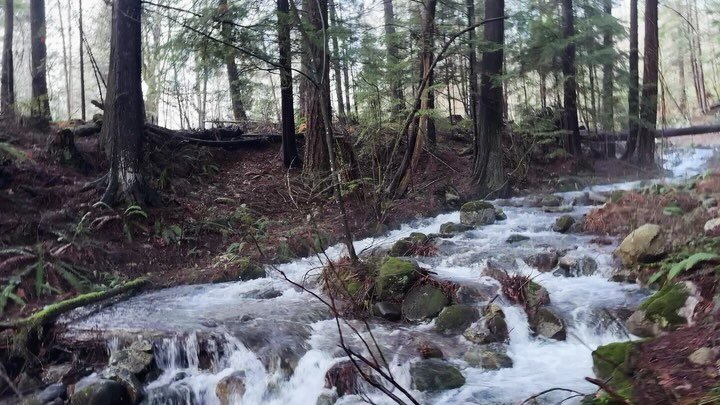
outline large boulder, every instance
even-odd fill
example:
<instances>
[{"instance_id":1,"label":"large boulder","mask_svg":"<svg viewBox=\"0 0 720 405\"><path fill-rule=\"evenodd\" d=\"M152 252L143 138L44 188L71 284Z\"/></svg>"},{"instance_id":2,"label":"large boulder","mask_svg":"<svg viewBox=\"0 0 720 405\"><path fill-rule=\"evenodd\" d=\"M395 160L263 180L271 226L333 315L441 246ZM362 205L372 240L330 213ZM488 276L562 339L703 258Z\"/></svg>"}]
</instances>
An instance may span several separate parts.
<instances>
[{"instance_id":1,"label":"large boulder","mask_svg":"<svg viewBox=\"0 0 720 405\"><path fill-rule=\"evenodd\" d=\"M461 372L454 366L444 361L437 359L428 359L419 361L411 365L410 372L413 384L418 391L438 391L459 388L465 384L465 379Z\"/></svg>"},{"instance_id":2,"label":"large boulder","mask_svg":"<svg viewBox=\"0 0 720 405\"><path fill-rule=\"evenodd\" d=\"M432 242L432 240L425 233L413 232L409 236L396 241L387 253L390 256L402 257L405 256L415 256L418 249Z\"/></svg>"},{"instance_id":3,"label":"large boulder","mask_svg":"<svg viewBox=\"0 0 720 405\"><path fill-rule=\"evenodd\" d=\"M513 366L512 359L507 355L505 345L497 343L482 345L473 345L464 355L463 359L472 367L477 367L489 370L495 370L503 368L508 368Z\"/></svg>"},{"instance_id":4,"label":"large boulder","mask_svg":"<svg viewBox=\"0 0 720 405\"><path fill-rule=\"evenodd\" d=\"M623 365L630 351L638 342L626 341L628 342L618 342L600 346L592 352L593 368L594 374L599 378L604 380L610 378L615 370Z\"/></svg>"},{"instance_id":5,"label":"large boulder","mask_svg":"<svg viewBox=\"0 0 720 405\"><path fill-rule=\"evenodd\" d=\"M419 321L432 318L438 315L448 303L448 299L440 289L434 286L428 284L412 288L405 297L402 304L402 311L403 315L407 320L414 321Z\"/></svg>"},{"instance_id":6,"label":"large boulder","mask_svg":"<svg viewBox=\"0 0 720 405\"><path fill-rule=\"evenodd\" d=\"M382 263L379 268L375 277L375 284L374 288L375 296L380 300L400 300L418 279L422 274L420 268L415 261L393 257L388 257Z\"/></svg>"},{"instance_id":7,"label":"large boulder","mask_svg":"<svg viewBox=\"0 0 720 405\"><path fill-rule=\"evenodd\" d=\"M498 305L494 304L488 304L483 310L483 318L479 321L468 328L462 334L467 340L477 344L484 344L498 342L503 342L509 340L509 333L504 313Z\"/></svg>"},{"instance_id":8,"label":"large boulder","mask_svg":"<svg viewBox=\"0 0 720 405\"><path fill-rule=\"evenodd\" d=\"M533 267L542 272L547 272L553 269L557 266L559 259L559 254L555 251L548 251L546 252L541 252L533 254L524 258L525 263Z\"/></svg>"},{"instance_id":9,"label":"large boulder","mask_svg":"<svg viewBox=\"0 0 720 405\"><path fill-rule=\"evenodd\" d=\"M458 304L445 307L438 316L435 322L435 327L437 331L447 334L457 333L461 333L473 323L479 319L480 315L478 309L472 306L462 304Z\"/></svg>"},{"instance_id":10,"label":"large boulder","mask_svg":"<svg viewBox=\"0 0 720 405\"><path fill-rule=\"evenodd\" d=\"M216 385L215 392L219 400L221 405L228 405L240 403L240 401L244 394L246 389L245 382L245 373L242 371L236 371L222 378Z\"/></svg>"},{"instance_id":11,"label":"large boulder","mask_svg":"<svg viewBox=\"0 0 720 405\"><path fill-rule=\"evenodd\" d=\"M489 202L479 200L477 201L473 201L463 204L460 210L460 223L471 226L486 225L494 223L496 219L495 207Z\"/></svg>"},{"instance_id":12,"label":"large boulder","mask_svg":"<svg viewBox=\"0 0 720 405\"><path fill-rule=\"evenodd\" d=\"M662 288L643 302L639 307L625 322L629 332L639 337L653 337L658 335L663 331L675 329L679 325L686 323L691 319L694 306L698 301L695 295L696 289L692 283L680 283L667 285Z\"/></svg>"},{"instance_id":13,"label":"large boulder","mask_svg":"<svg viewBox=\"0 0 720 405\"><path fill-rule=\"evenodd\" d=\"M575 222L575 220L572 216L568 215L565 215L558 217L555 223L552 228L554 232L565 233L570 230L570 229Z\"/></svg>"},{"instance_id":14,"label":"large boulder","mask_svg":"<svg viewBox=\"0 0 720 405\"><path fill-rule=\"evenodd\" d=\"M528 316L528 320L531 328L535 334L551 339L560 340L566 340L566 329L563 320L551 310L546 307L540 307L533 311L532 310Z\"/></svg>"},{"instance_id":15,"label":"large boulder","mask_svg":"<svg viewBox=\"0 0 720 405\"><path fill-rule=\"evenodd\" d=\"M124 368L120 368L115 366L111 366L106 369L100 374L103 379L111 380L120 383L126 390L132 403L139 403L140 399L144 396L144 390L142 385L135 374Z\"/></svg>"},{"instance_id":16,"label":"large boulder","mask_svg":"<svg viewBox=\"0 0 720 405\"><path fill-rule=\"evenodd\" d=\"M126 389L121 383L110 380L98 380L75 392L72 396L70 401L71 405L132 405L133 403Z\"/></svg>"},{"instance_id":17,"label":"large boulder","mask_svg":"<svg viewBox=\"0 0 720 405\"><path fill-rule=\"evenodd\" d=\"M663 256L666 252L665 248L666 240L660 226L653 224L644 224L632 232L626 237L615 251L615 255L620 259L623 265L628 267L638 263L645 263L654 261Z\"/></svg>"}]
</instances>

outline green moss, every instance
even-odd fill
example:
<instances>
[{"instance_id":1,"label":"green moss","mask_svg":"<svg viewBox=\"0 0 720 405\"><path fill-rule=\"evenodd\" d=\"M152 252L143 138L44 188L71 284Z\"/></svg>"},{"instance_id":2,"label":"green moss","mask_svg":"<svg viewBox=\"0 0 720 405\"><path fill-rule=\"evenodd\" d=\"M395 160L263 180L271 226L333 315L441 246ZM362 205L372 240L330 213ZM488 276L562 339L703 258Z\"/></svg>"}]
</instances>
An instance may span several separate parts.
<instances>
[{"instance_id":1,"label":"green moss","mask_svg":"<svg viewBox=\"0 0 720 405\"><path fill-rule=\"evenodd\" d=\"M628 341L629 342L618 342L600 346L594 351L592 352L593 366L593 370L598 378L605 379L611 376L613 372L616 368L624 363L629 349L636 343Z\"/></svg>"},{"instance_id":2,"label":"green moss","mask_svg":"<svg viewBox=\"0 0 720 405\"><path fill-rule=\"evenodd\" d=\"M400 299L404 294L414 283L420 275L419 269L414 262L394 257L388 257L381 265L378 270L375 280L375 294L380 300L389 299Z\"/></svg>"},{"instance_id":3,"label":"green moss","mask_svg":"<svg viewBox=\"0 0 720 405\"><path fill-rule=\"evenodd\" d=\"M659 323L661 327L665 327L671 325L683 323L685 319L676 313L684 305L689 293L683 285L679 284L672 284L665 286L646 300L640 305L640 309L645 310L647 317L655 322Z\"/></svg>"},{"instance_id":4,"label":"green moss","mask_svg":"<svg viewBox=\"0 0 720 405\"><path fill-rule=\"evenodd\" d=\"M475 201L468 202L462 205L459 211L468 212L475 212L487 209L495 209L493 205L486 201L479 200Z\"/></svg>"},{"instance_id":5,"label":"green moss","mask_svg":"<svg viewBox=\"0 0 720 405\"><path fill-rule=\"evenodd\" d=\"M446 307L439 314L435 324L436 328L439 332L453 332L458 333L462 332L470 326L474 322L478 320L480 316L477 308L467 305L459 304Z\"/></svg>"}]
</instances>

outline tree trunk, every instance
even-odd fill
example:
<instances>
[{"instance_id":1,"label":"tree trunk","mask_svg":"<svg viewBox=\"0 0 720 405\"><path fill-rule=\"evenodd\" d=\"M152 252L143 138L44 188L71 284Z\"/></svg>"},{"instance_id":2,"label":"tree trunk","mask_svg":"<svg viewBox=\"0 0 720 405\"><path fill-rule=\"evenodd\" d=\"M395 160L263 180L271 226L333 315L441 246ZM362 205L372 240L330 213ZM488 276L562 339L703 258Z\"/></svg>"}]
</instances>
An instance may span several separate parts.
<instances>
[{"instance_id":1,"label":"tree trunk","mask_svg":"<svg viewBox=\"0 0 720 405\"><path fill-rule=\"evenodd\" d=\"M331 110L329 103L330 99L329 74L329 58L321 40L327 31L328 15L327 0L309 0L307 4L306 15L310 40L305 40L311 69L307 72L314 82L309 84L307 90L307 99L305 149L303 175L322 176L328 175L330 170L329 150L325 131L332 133L332 128L325 128L323 116L323 109ZM328 105L322 105L323 101L327 101ZM323 96L323 92L329 96Z\"/></svg>"},{"instance_id":2,"label":"tree trunk","mask_svg":"<svg viewBox=\"0 0 720 405\"><path fill-rule=\"evenodd\" d=\"M113 4L108 87L105 103L102 131L110 143L111 157L111 164L108 181L108 186L102 200L106 204L112 205L124 199L143 204L148 202L146 188L141 172L142 143L144 122L143 101L141 85L141 0L115 0Z\"/></svg>"},{"instance_id":3,"label":"tree trunk","mask_svg":"<svg viewBox=\"0 0 720 405\"><path fill-rule=\"evenodd\" d=\"M228 47L224 50L224 58L226 66L233 112L233 116L236 121L247 121L247 115L242 100L242 91L238 68L236 62L236 52L234 48ZM233 43L232 26L232 18L230 15L228 0L219 0L218 11L221 17L222 21L221 35L223 40L227 43Z\"/></svg>"},{"instance_id":4,"label":"tree trunk","mask_svg":"<svg viewBox=\"0 0 720 405\"><path fill-rule=\"evenodd\" d=\"M70 74L68 64L67 46L66 42L64 26L61 5L59 0L57 4L58 8L58 13L60 29L62 47L63 61L63 67L65 83L66 95L66 107L67 119L70 120L71 118L71 97Z\"/></svg>"},{"instance_id":5,"label":"tree trunk","mask_svg":"<svg viewBox=\"0 0 720 405\"><path fill-rule=\"evenodd\" d=\"M478 117L480 133L474 149L476 152L474 156L473 179L474 183L479 186L479 193L485 198L503 196L507 190L503 162L502 141L504 129L503 120L504 103L503 86L498 81L503 72L504 50L504 19L498 20L484 24L484 42L493 45L493 50L483 52L481 67L481 87ZM485 0L485 21L504 16L504 0Z\"/></svg>"},{"instance_id":6,"label":"tree trunk","mask_svg":"<svg viewBox=\"0 0 720 405\"><path fill-rule=\"evenodd\" d=\"M30 0L31 43L31 98L31 117L39 120L39 122L46 122L51 120L49 101L46 77L47 61L46 36L45 0Z\"/></svg>"},{"instance_id":7,"label":"tree trunk","mask_svg":"<svg viewBox=\"0 0 720 405\"><path fill-rule=\"evenodd\" d=\"M563 52L562 59L562 68L564 79L563 93L564 97L564 127L571 132L566 141L565 146L567 151L577 157L581 157L582 151L580 141L577 107L576 75L575 58L575 43L571 38L575 35L574 28L574 20L572 0L562 0L562 6L563 28L563 37L566 41L570 41L566 46Z\"/></svg>"},{"instance_id":8,"label":"tree trunk","mask_svg":"<svg viewBox=\"0 0 720 405\"><path fill-rule=\"evenodd\" d=\"M688 106L688 100L686 88L685 62L683 53L678 53L677 58L677 65L680 83L680 96L679 107L683 116L689 121L690 119L687 106Z\"/></svg>"},{"instance_id":9,"label":"tree trunk","mask_svg":"<svg viewBox=\"0 0 720 405\"><path fill-rule=\"evenodd\" d=\"M632 159L636 149L638 133L639 105L639 72L638 67L639 63L638 38L638 7L637 0L630 0L630 25L629 40L630 44L629 59L628 107L628 128L629 134L623 158L627 160Z\"/></svg>"},{"instance_id":10,"label":"tree trunk","mask_svg":"<svg viewBox=\"0 0 720 405\"><path fill-rule=\"evenodd\" d=\"M339 24L336 13L335 4L333 0L329 0L329 10L330 20L334 29L332 35L332 47L333 71L335 79L335 87L338 110L337 114L339 122L344 126L346 122L346 115L343 97L342 84L342 79L340 65L340 57L338 37Z\"/></svg>"},{"instance_id":11,"label":"tree trunk","mask_svg":"<svg viewBox=\"0 0 720 405\"><path fill-rule=\"evenodd\" d=\"M291 39L290 35L291 23L289 12L289 5L288 0L277 0L278 24L279 58L281 82L281 106L282 128L282 146L283 162L286 168L295 167L302 167L302 162L298 154L295 132L295 126L293 96L293 87L291 59Z\"/></svg>"},{"instance_id":12,"label":"tree trunk","mask_svg":"<svg viewBox=\"0 0 720 405\"><path fill-rule=\"evenodd\" d=\"M608 27L603 34L603 47L606 52L610 51L609 55L606 59L602 67L603 80L602 81L602 117L601 125L602 131L609 132L613 132L614 126L614 64L615 62L614 43L612 35L612 29ZM606 157L612 158L616 158L616 153L615 142L606 142L605 147ZM612 17L612 0L605 0L603 5L605 14L608 18Z\"/></svg>"},{"instance_id":13,"label":"tree trunk","mask_svg":"<svg viewBox=\"0 0 720 405\"><path fill-rule=\"evenodd\" d=\"M344 93L345 99L346 117L350 117L351 115L350 85L350 81L349 68L350 63L348 53L347 46L343 46L343 71L345 91Z\"/></svg>"},{"instance_id":14,"label":"tree trunk","mask_svg":"<svg viewBox=\"0 0 720 405\"><path fill-rule=\"evenodd\" d=\"M5 8L4 19L4 37L2 61L2 71L0 74L0 116L7 117L12 117L15 115L14 108L15 101L14 86L14 71L13 54L12 50L13 44L14 16L14 0L5 0L4 4Z\"/></svg>"},{"instance_id":15,"label":"tree trunk","mask_svg":"<svg viewBox=\"0 0 720 405\"><path fill-rule=\"evenodd\" d=\"M80 38L79 42L80 50L79 48L80 78L80 86L81 108L81 117L84 122L86 119L86 113L85 90L84 67L84 59L83 38L84 34L83 19L83 13L82 0L79 0L78 17L79 30L79 34Z\"/></svg>"},{"instance_id":16,"label":"tree trunk","mask_svg":"<svg viewBox=\"0 0 720 405\"><path fill-rule=\"evenodd\" d=\"M640 128L638 136L638 155L639 163L644 166L654 166L655 142L655 133L657 117L658 75L659 50L658 43L658 0L646 0L645 15L645 34L644 57L643 84L641 99L640 118Z\"/></svg>"},{"instance_id":17,"label":"tree trunk","mask_svg":"<svg viewBox=\"0 0 720 405\"><path fill-rule=\"evenodd\" d=\"M393 115L399 113L402 109L404 105L403 88L401 77L401 73L397 67L400 61L398 46L398 39L396 33L395 26L396 22L394 17L393 0L383 0L384 10L384 17L385 39L387 50L387 62L389 73L389 77L392 99L392 104L391 111Z\"/></svg>"},{"instance_id":18,"label":"tree trunk","mask_svg":"<svg viewBox=\"0 0 720 405\"><path fill-rule=\"evenodd\" d=\"M475 34L475 30L468 31L468 52L469 70L468 77L469 105L470 117L472 121L473 128L474 156L480 156L476 146L480 145L480 122L478 118L479 100L477 64L477 60ZM475 0L466 0L467 16L468 26L472 26L476 24L475 9Z\"/></svg>"},{"instance_id":19,"label":"tree trunk","mask_svg":"<svg viewBox=\"0 0 720 405\"><path fill-rule=\"evenodd\" d=\"M698 76L700 99L701 109L703 113L706 113L709 109L707 97L703 64L701 40L701 30L698 12L697 0L693 0L693 8L690 12L694 11L694 24L696 39L697 56Z\"/></svg>"}]
</instances>

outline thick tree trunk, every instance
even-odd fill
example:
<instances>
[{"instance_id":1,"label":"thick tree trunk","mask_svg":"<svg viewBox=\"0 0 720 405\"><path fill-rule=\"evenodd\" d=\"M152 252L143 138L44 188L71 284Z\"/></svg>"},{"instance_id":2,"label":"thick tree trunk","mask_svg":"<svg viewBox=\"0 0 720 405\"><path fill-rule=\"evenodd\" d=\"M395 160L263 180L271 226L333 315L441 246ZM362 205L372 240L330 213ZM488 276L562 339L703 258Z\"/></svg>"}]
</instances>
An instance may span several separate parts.
<instances>
[{"instance_id":1,"label":"thick tree trunk","mask_svg":"<svg viewBox=\"0 0 720 405\"><path fill-rule=\"evenodd\" d=\"M643 84L641 99L640 118L640 128L638 136L638 155L639 163L645 166L654 166L655 144L655 135L657 116L658 78L659 47L658 40L658 0L646 0L645 15L645 34Z\"/></svg>"},{"instance_id":2,"label":"thick tree trunk","mask_svg":"<svg viewBox=\"0 0 720 405\"><path fill-rule=\"evenodd\" d=\"M332 134L332 128L325 128L323 116L323 109L331 110L330 102L329 71L329 56L321 41L327 31L328 13L326 0L311 0L307 2L306 17L308 21L307 25L312 31L308 33L311 40L306 41L311 69L308 73L314 82L309 84L307 89L306 136L303 174L314 176L326 176L330 170L330 164L327 139L325 135L326 130ZM324 91L327 97L322 96ZM328 102L324 106L322 102Z\"/></svg>"},{"instance_id":3,"label":"thick tree trunk","mask_svg":"<svg viewBox=\"0 0 720 405\"><path fill-rule=\"evenodd\" d=\"M610 52L604 63L602 67L603 80L602 81L602 115L601 130L607 132L613 132L614 126L614 65L615 61L614 52L614 43L612 33L612 29L608 27L603 34L603 49ZM616 152L615 143L606 142L605 149L606 157L612 158L616 158ZM612 17L612 0L605 0L603 5L605 14L608 18Z\"/></svg>"},{"instance_id":4,"label":"thick tree trunk","mask_svg":"<svg viewBox=\"0 0 720 405\"><path fill-rule=\"evenodd\" d=\"M289 12L289 5L288 0L277 0L279 55L280 72L281 80L281 107L282 129L282 146L283 162L286 167L299 167L303 164L298 154L295 132L295 126L293 96L293 87L291 59L291 39L290 35L291 23Z\"/></svg>"},{"instance_id":5,"label":"thick tree trunk","mask_svg":"<svg viewBox=\"0 0 720 405\"><path fill-rule=\"evenodd\" d=\"M83 13L82 0L79 0L78 16L79 32L80 39L79 42L79 46L80 80L81 113L81 117L84 122L86 119L86 113L85 90L84 65L84 58L83 39L84 35L83 18Z\"/></svg>"},{"instance_id":6,"label":"thick tree trunk","mask_svg":"<svg viewBox=\"0 0 720 405\"><path fill-rule=\"evenodd\" d=\"M230 94L233 112L233 116L236 121L243 121L247 120L247 115L242 100L242 88L240 80L238 68L236 62L236 50L227 46L224 50L224 58L228 77ZM230 15L228 0L219 0L218 9L220 15L222 19L221 35L224 41L228 43L233 43L232 26L232 18Z\"/></svg>"},{"instance_id":7,"label":"thick tree trunk","mask_svg":"<svg viewBox=\"0 0 720 405\"><path fill-rule=\"evenodd\" d=\"M339 121L344 126L346 122L346 115L343 97L342 84L342 79L340 65L340 57L338 37L339 24L336 13L335 4L333 0L329 0L329 10L330 20L334 29L332 36L332 47L333 71L335 79L335 88L338 110L337 114Z\"/></svg>"},{"instance_id":8,"label":"thick tree trunk","mask_svg":"<svg viewBox=\"0 0 720 405\"><path fill-rule=\"evenodd\" d=\"M4 5L4 37L2 61L2 71L0 74L0 115L4 117L12 117L15 115L14 108L15 101L14 86L14 71L13 54L12 50L13 44L14 16L14 0L5 0Z\"/></svg>"},{"instance_id":9,"label":"thick tree trunk","mask_svg":"<svg viewBox=\"0 0 720 405\"><path fill-rule=\"evenodd\" d=\"M497 82L503 71L504 51L504 19L499 19L484 25L484 43L493 45L493 50L483 52L481 67L481 87L478 117L480 133L479 139L474 148L477 153L474 156L473 180L479 187L480 195L486 198L505 195L506 185L503 163L502 141L504 129L503 118L504 105L503 86ZM485 0L485 21L504 16L504 0Z\"/></svg>"},{"instance_id":10,"label":"thick tree trunk","mask_svg":"<svg viewBox=\"0 0 720 405\"><path fill-rule=\"evenodd\" d=\"M111 153L111 164L108 181L108 186L102 200L107 204L112 205L123 199L134 201L143 204L147 202L147 191L141 172L142 145L144 122L143 101L141 83L141 0L115 0L113 4L108 89L105 104L102 131L109 142Z\"/></svg>"},{"instance_id":11,"label":"thick tree trunk","mask_svg":"<svg viewBox=\"0 0 720 405\"><path fill-rule=\"evenodd\" d=\"M476 147L480 144L480 130L479 128L480 122L478 118L479 100L477 61L475 34L475 30L468 31L468 53L469 68L468 77L469 105L470 117L472 121L473 129L474 156L478 156L479 152ZM476 24L475 9L475 0L466 0L467 16L468 26L472 26Z\"/></svg>"},{"instance_id":12,"label":"thick tree trunk","mask_svg":"<svg viewBox=\"0 0 720 405\"><path fill-rule=\"evenodd\" d=\"M401 73L397 67L400 61L398 46L398 40L395 27L396 23L394 13L393 0L383 0L384 10L384 17L385 39L387 50L387 62L389 73L389 77L392 99L391 113L395 114L399 113L402 109L404 105L403 88L401 77Z\"/></svg>"},{"instance_id":13,"label":"thick tree trunk","mask_svg":"<svg viewBox=\"0 0 720 405\"><path fill-rule=\"evenodd\" d=\"M630 25L629 40L630 44L629 59L628 107L628 126L629 134L625 152L623 158L627 160L632 159L636 149L639 124L639 71L638 67L639 63L638 38L638 5L637 0L630 0Z\"/></svg>"},{"instance_id":14,"label":"thick tree trunk","mask_svg":"<svg viewBox=\"0 0 720 405\"><path fill-rule=\"evenodd\" d=\"M45 0L30 0L31 43L31 116L41 121L50 121L51 117L46 77L47 71L46 27L45 8Z\"/></svg>"},{"instance_id":15,"label":"thick tree trunk","mask_svg":"<svg viewBox=\"0 0 720 405\"><path fill-rule=\"evenodd\" d=\"M580 141L577 106L576 76L575 57L575 43L571 38L575 35L574 28L574 17L572 0L562 0L563 37L568 43L563 51L562 60L562 68L564 79L563 93L564 97L564 128L571 132L565 142L565 147L568 152L578 157L581 157L582 151Z\"/></svg>"}]
</instances>

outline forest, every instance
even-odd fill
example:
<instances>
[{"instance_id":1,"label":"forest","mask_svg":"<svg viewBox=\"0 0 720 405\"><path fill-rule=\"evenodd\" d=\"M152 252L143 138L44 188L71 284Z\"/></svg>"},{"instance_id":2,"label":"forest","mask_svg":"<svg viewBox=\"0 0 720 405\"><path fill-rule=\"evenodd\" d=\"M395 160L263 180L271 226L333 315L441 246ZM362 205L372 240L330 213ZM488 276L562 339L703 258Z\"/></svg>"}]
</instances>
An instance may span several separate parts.
<instances>
[{"instance_id":1,"label":"forest","mask_svg":"<svg viewBox=\"0 0 720 405\"><path fill-rule=\"evenodd\" d=\"M720 0L115 0L2 0L2 64L0 68L0 403L19 404L444 404L720 404Z\"/></svg>"}]
</instances>

